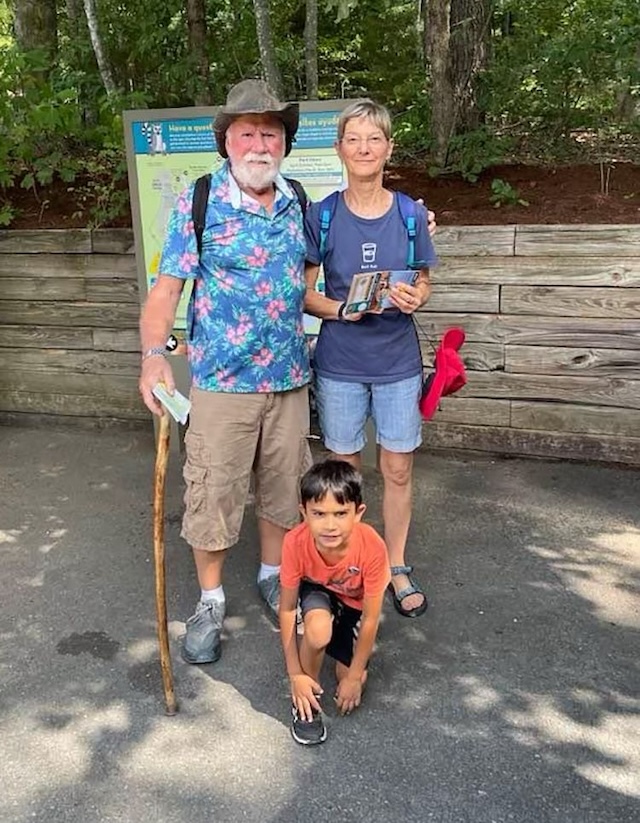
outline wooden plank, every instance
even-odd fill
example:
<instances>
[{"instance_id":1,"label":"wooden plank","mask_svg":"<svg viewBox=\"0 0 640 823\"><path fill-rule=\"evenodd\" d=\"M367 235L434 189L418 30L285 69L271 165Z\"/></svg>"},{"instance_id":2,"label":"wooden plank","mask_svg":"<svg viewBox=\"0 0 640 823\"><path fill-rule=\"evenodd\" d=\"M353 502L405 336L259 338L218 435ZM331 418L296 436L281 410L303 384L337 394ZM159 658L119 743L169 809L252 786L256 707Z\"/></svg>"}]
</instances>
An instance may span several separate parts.
<instances>
[{"instance_id":1,"label":"wooden plank","mask_svg":"<svg viewBox=\"0 0 640 823\"><path fill-rule=\"evenodd\" d=\"M109 351L136 352L140 355L140 340L138 330L122 330L100 329L95 329L92 331L93 343L92 347L96 350Z\"/></svg>"},{"instance_id":2,"label":"wooden plank","mask_svg":"<svg viewBox=\"0 0 640 823\"><path fill-rule=\"evenodd\" d=\"M640 411L633 409L627 409L596 406L575 405L559 403L541 403L522 401L511 401L511 427L534 430L596 434L603 434L626 437L638 437L640 433Z\"/></svg>"},{"instance_id":3,"label":"wooden plank","mask_svg":"<svg viewBox=\"0 0 640 823\"><path fill-rule=\"evenodd\" d=\"M460 353L466 368L473 370L486 371L500 370L504 369L504 348L503 344L472 342L466 342ZM432 367L434 360L434 350L432 346L437 346L439 341L434 339L431 343L425 341L423 335L419 335L421 340L421 350L424 367Z\"/></svg>"},{"instance_id":4,"label":"wooden plank","mask_svg":"<svg viewBox=\"0 0 640 823\"><path fill-rule=\"evenodd\" d=\"M113 278L109 280L91 280L87 281L86 286L87 300L90 302L135 303L139 310L140 306L138 286L137 281L133 280L126 280L119 278Z\"/></svg>"},{"instance_id":5,"label":"wooden plank","mask_svg":"<svg viewBox=\"0 0 640 823\"><path fill-rule=\"evenodd\" d=\"M441 289L434 289L428 303L423 310L427 312L435 311L458 312L475 312L486 313L499 311L499 301L500 287L494 284L464 285L449 284Z\"/></svg>"},{"instance_id":6,"label":"wooden plank","mask_svg":"<svg viewBox=\"0 0 640 823\"><path fill-rule=\"evenodd\" d=\"M515 226L446 226L439 227L434 240L436 251L439 256L504 256L509 257L514 255L515 237Z\"/></svg>"},{"instance_id":7,"label":"wooden plank","mask_svg":"<svg viewBox=\"0 0 640 823\"><path fill-rule=\"evenodd\" d=\"M557 287L543 286L525 287L506 285L501 288L500 309L503 314L529 314L550 316L587 317L636 318L640 316L640 288L619 289L588 287Z\"/></svg>"},{"instance_id":8,"label":"wooden plank","mask_svg":"<svg viewBox=\"0 0 640 823\"><path fill-rule=\"evenodd\" d=\"M439 339L446 329L455 326L463 327L468 341L498 342L508 344L574 346L632 349L640 349L640 319L566 318L556 318L528 315L483 315L479 314L429 313L421 311L418 316L421 324L432 338Z\"/></svg>"},{"instance_id":9,"label":"wooden plank","mask_svg":"<svg viewBox=\"0 0 640 823\"><path fill-rule=\"evenodd\" d=\"M1 292L4 300L26 300L53 301L64 300L69 301L86 299L85 281L81 279L43 277L33 276L16 278L6 277L1 280Z\"/></svg>"},{"instance_id":10,"label":"wooden plank","mask_svg":"<svg viewBox=\"0 0 640 823\"><path fill-rule=\"evenodd\" d=\"M582 374L613 377L626 376L640 381L640 350L562 347L522 346L507 346L505 352L505 371L519 373L558 374Z\"/></svg>"},{"instance_id":11,"label":"wooden plank","mask_svg":"<svg viewBox=\"0 0 640 823\"><path fill-rule=\"evenodd\" d=\"M42 230L0 230L0 253L4 254L13 253L25 254L54 253L91 253L91 234L89 229L44 229Z\"/></svg>"},{"instance_id":12,"label":"wooden plank","mask_svg":"<svg viewBox=\"0 0 640 823\"><path fill-rule=\"evenodd\" d=\"M4 391L14 391L26 393L48 393L70 395L81 395L121 401L125 399L132 403L138 394L138 377L125 375L91 374L72 373L58 370L40 371L21 370L5 367L0 374L0 388Z\"/></svg>"},{"instance_id":13,"label":"wooden plank","mask_svg":"<svg viewBox=\"0 0 640 823\"><path fill-rule=\"evenodd\" d=\"M0 288L3 288L4 278L20 277L85 278L108 279L115 277L137 280L137 275L134 258L123 255L91 254L43 254L0 254Z\"/></svg>"},{"instance_id":14,"label":"wooden plank","mask_svg":"<svg viewBox=\"0 0 640 823\"><path fill-rule=\"evenodd\" d=\"M436 292L442 284L479 284L486 283L522 285L569 286L640 287L640 258L621 258L616 255L615 259L578 256L582 251L578 249L576 255L569 258L533 257L501 259L497 258L451 257L443 259L440 264L430 275Z\"/></svg>"},{"instance_id":15,"label":"wooden plank","mask_svg":"<svg viewBox=\"0 0 640 823\"><path fill-rule=\"evenodd\" d=\"M53 311L50 303L37 301L22 302L0 300L0 324L6 323L15 325L68 326L106 327L115 328L137 328L140 310L138 305L115 303L73 303L58 301Z\"/></svg>"},{"instance_id":16,"label":"wooden plank","mask_svg":"<svg viewBox=\"0 0 640 823\"><path fill-rule=\"evenodd\" d=\"M640 408L640 381L624 378L543 375L529 374L516 374L500 372L467 372L468 384L460 391L467 397L479 397L537 401L561 402L591 405L614 406L636 409Z\"/></svg>"},{"instance_id":17,"label":"wooden plank","mask_svg":"<svg viewBox=\"0 0 640 823\"><path fill-rule=\"evenodd\" d=\"M456 395L443 398L434 418L437 422L444 422L496 426L510 426L511 403L507 400L496 400L476 398L467 398Z\"/></svg>"},{"instance_id":18,"label":"wooden plank","mask_svg":"<svg viewBox=\"0 0 640 823\"><path fill-rule=\"evenodd\" d=\"M146 443L151 450L154 448L153 424L147 419L127 418L123 416L102 417L90 416L74 416L51 413L5 412L0 411L0 426L5 426L42 429L51 426L57 429L68 427L74 431L82 430L87 431L105 431L140 432L141 443Z\"/></svg>"},{"instance_id":19,"label":"wooden plank","mask_svg":"<svg viewBox=\"0 0 640 823\"><path fill-rule=\"evenodd\" d=\"M103 253L115 255L135 255L134 238L134 234L132 228L98 228L91 231L92 249L94 253Z\"/></svg>"},{"instance_id":20,"label":"wooden plank","mask_svg":"<svg viewBox=\"0 0 640 823\"><path fill-rule=\"evenodd\" d=\"M7 348L2 350L3 362L12 369L20 369L45 372L58 371L74 373L121 375L138 376L140 371L140 356L134 353L83 351L56 349Z\"/></svg>"},{"instance_id":21,"label":"wooden plank","mask_svg":"<svg viewBox=\"0 0 640 823\"><path fill-rule=\"evenodd\" d=\"M90 349L94 347L91 329L75 327L66 328L62 327L22 326L0 325L0 347L37 348Z\"/></svg>"},{"instance_id":22,"label":"wooden plank","mask_svg":"<svg viewBox=\"0 0 640 823\"><path fill-rule=\"evenodd\" d=\"M620 225L520 225L515 227L515 255L520 256L535 255L574 256L578 250L581 255L594 255L612 258L621 257L640 257L640 226Z\"/></svg>"},{"instance_id":23,"label":"wooden plank","mask_svg":"<svg viewBox=\"0 0 640 823\"><path fill-rule=\"evenodd\" d=\"M70 395L51 392L35 393L8 391L0 393L0 411L7 413L13 412L58 415L104 417L118 417L143 420L149 420L151 416L139 397L111 397L107 398L89 395Z\"/></svg>"},{"instance_id":24,"label":"wooden plank","mask_svg":"<svg viewBox=\"0 0 640 823\"><path fill-rule=\"evenodd\" d=\"M424 440L422 448L471 450L501 455L533 456L538 457L569 460L614 462L630 465L640 465L640 438L621 438L603 435L576 434L560 432L543 432L502 427L474 426L445 423L429 423L424 426L423 433Z\"/></svg>"}]
</instances>

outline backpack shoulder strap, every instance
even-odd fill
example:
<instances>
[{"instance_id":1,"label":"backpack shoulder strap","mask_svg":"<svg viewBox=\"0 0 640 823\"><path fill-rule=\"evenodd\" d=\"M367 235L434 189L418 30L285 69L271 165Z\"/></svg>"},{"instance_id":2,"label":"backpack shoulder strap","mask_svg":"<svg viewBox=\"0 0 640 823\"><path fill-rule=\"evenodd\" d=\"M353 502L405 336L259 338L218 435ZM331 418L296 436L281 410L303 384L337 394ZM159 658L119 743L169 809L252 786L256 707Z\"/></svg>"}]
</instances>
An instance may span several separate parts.
<instances>
[{"instance_id":1,"label":"backpack shoulder strap","mask_svg":"<svg viewBox=\"0 0 640 823\"><path fill-rule=\"evenodd\" d=\"M207 204L208 200L211 182L211 174L206 174L197 179L194 188L192 206L192 217L196 239L198 252L200 258L202 251L202 239L205 225Z\"/></svg>"},{"instance_id":2,"label":"backpack shoulder strap","mask_svg":"<svg viewBox=\"0 0 640 823\"><path fill-rule=\"evenodd\" d=\"M339 191L334 191L325 198L320 204L320 237L319 248L320 262L324 261L327 251L327 242L330 224L337 205L339 195Z\"/></svg>"},{"instance_id":3,"label":"backpack shoulder strap","mask_svg":"<svg viewBox=\"0 0 640 823\"><path fill-rule=\"evenodd\" d=\"M407 232L408 237L407 268L410 269L415 266L415 242L417 231L416 204L414 200L409 196L401 192L396 192L397 205Z\"/></svg>"},{"instance_id":4,"label":"backpack shoulder strap","mask_svg":"<svg viewBox=\"0 0 640 823\"><path fill-rule=\"evenodd\" d=\"M299 202L303 215L303 217L307 210L309 201L305 190L302 184L296 179L286 177L284 178L293 190Z\"/></svg>"}]
</instances>

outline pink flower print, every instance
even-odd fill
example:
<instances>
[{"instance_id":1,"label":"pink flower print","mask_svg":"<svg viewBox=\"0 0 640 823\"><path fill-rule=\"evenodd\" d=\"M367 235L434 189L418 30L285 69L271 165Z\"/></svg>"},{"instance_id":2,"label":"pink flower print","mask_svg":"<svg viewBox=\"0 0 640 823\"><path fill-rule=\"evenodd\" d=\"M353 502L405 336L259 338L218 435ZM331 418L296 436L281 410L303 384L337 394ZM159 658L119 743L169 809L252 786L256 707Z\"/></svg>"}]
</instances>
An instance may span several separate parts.
<instances>
[{"instance_id":1,"label":"pink flower print","mask_svg":"<svg viewBox=\"0 0 640 823\"><path fill-rule=\"evenodd\" d=\"M258 385L256 390L260 393L268 393L272 391L272 383L267 380L262 380Z\"/></svg>"},{"instance_id":2,"label":"pink flower print","mask_svg":"<svg viewBox=\"0 0 640 823\"><path fill-rule=\"evenodd\" d=\"M230 245L236 238L240 229L240 224L238 220L227 220L221 230L213 234L214 242L220 245Z\"/></svg>"},{"instance_id":3,"label":"pink flower print","mask_svg":"<svg viewBox=\"0 0 640 823\"><path fill-rule=\"evenodd\" d=\"M182 271L186 272L190 272L193 268L198 262L198 255L190 252L185 252L179 259L179 266Z\"/></svg>"},{"instance_id":4,"label":"pink flower print","mask_svg":"<svg viewBox=\"0 0 640 823\"><path fill-rule=\"evenodd\" d=\"M176 203L177 211L181 214L187 214L191 212L191 205L184 196L179 196Z\"/></svg>"},{"instance_id":5,"label":"pink flower print","mask_svg":"<svg viewBox=\"0 0 640 823\"><path fill-rule=\"evenodd\" d=\"M294 364L290 370L290 375L291 379L294 383L301 382L303 378L303 370L299 364Z\"/></svg>"},{"instance_id":6,"label":"pink flower print","mask_svg":"<svg viewBox=\"0 0 640 823\"><path fill-rule=\"evenodd\" d=\"M263 347L258 354L252 356L252 359L255 364L259 366L268 366L272 361L274 356L272 351L264 347Z\"/></svg>"},{"instance_id":7,"label":"pink flower print","mask_svg":"<svg viewBox=\"0 0 640 823\"><path fill-rule=\"evenodd\" d=\"M216 198L224 200L229 200L229 186L228 181L224 181L224 182L220 184L214 193Z\"/></svg>"},{"instance_id":8,"label":"pink flower print","mask_svg":"<svg viewBox=\"0 0 640 823\"><path fill-rule=\"evenodd\" d=\"M188 344L188 358L190 363L197 364L201 363L204 358L204 351L203 346L199 345Z\"/></svg>"},{"instance_id":9,"label":"pink flower print","mask_svg":"<svg viewBox=\"0 0 640 823\"><path fill-rule=\"evenodd\" d=\"M197 297L194 302L194 308L196 316L199 320L201 320L212 312L213 303L209 295L205 294Z\"/></svg>"},{"instance_id":10,"label":"pink flower print","mask_svg":"<svg viewBox=\"0 0 640 823\"><path fill-rule=\"evenodd\" d=\"M302 281L302 268L295 264L291 264L286 268L285 272L294 286L299 286Z\"/></svg>"},{"instance_id":11,"label":"pink flower print","mask_svg":"<svg viewBox=\"0 0 640 823\"><path fill-rule=\"evenodd\" d=\"M271 292L272 288L271 284L265 281L261 281L256 287L255 291L258 297L264 297L268 296Z\"/></svg>"},{"instance_id":12,"label":"pink flower print","mask_svg":"<svg viewBox=\"0 0 640 823\"><path fill-rule=\"evenodd\" d=\"M283 299L279 298L270 301L266 309L267 313L272 320L277 320L282 312L284 312L286 307Z\"/></svg>"},{"instance_id":13,"label":"pink flower print","mask_svg":"<svg viewBox=\"0 0 640 823\"><path fill-rule=\"evenodd\" d=\"M231 290L234 285L234 281L233 277L227 274L223 274L219 276L217 281L218 285L223 291L227 292Z\"/></svg>"},{"instance_id":14,"label":"pink flower print","mask_svg":"<svg viewBox=\"0 0 640 823\"><path fill-rule=\"evenodd\" d=\"M248 255L246 259L247 265L259 268L263 267L267 262L269 256L267 250L259 246L255 246L253 250L253 255Z\"/></svg>"},{"instance_id":15,"label":"pink flower print","mask_svg":"<svg viewBox=\"0 0 640 823\"><path fill-rule=\"evenodd\" d=\"M182 232L182 236L188 236L194 233L194 227L193 220L189 220L183 225Z\"/></svg>"},{"instance_id":16,"label":"pink flower print","mask_svg":"<svg viewBox=\"0 0 640 823\"><path fill-rule=\"evenodd\" d=\"M236 381L235 376L229 374L228 370L221 370L216 373L216 378L220 386L224 388L229 388L233 387Z\"/></svg>"},{"instance_id":17,"label":"pink flower print","mask_svg":"<svg viewBox=\"0 0 640 823\"><path fill-rule=\"evenodd\" d=\"M227 327L226 336L227 340L233 345L241 345L245 340L248 331L250 327L248 324L240 324L235 327Z\"/></svg>"}]
</instances>

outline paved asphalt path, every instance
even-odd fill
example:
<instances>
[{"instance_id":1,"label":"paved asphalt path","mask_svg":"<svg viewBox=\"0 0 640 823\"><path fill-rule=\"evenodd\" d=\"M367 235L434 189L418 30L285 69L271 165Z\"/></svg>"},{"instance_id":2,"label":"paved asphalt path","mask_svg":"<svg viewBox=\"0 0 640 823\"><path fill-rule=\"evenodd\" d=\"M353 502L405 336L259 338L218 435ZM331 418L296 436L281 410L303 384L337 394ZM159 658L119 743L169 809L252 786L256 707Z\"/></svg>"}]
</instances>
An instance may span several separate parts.
<instances>
[{"instance_id":1,"label":"paved asphalt path","mask_svg":"<svg viewBox=\"0 0 640 823\"><path fill-rule=\"evenodd\" d=\"M182 490L179 461L174 455L169 473L167 550L169 623L180 713L172 719L164 716L155 636L151 526L152 440L142 434L0 428L0 640L0 821L56 823L181 823L402 821L406 823L630 823L640 821L640 473L606 466L420 454L415 465L415 512L409 554L431 597L429 613L417 621L403 619L387 604L363 709L346 719L336 717L331 705L331 671L325 671L329 740L321 747L306 750L293 743L288 730L288 697L278 638L265 618L255 591L256 531L252 510L248 508L241 543L228 560L226 642L220 663L196 668L180 661L177 640L198 596L191 559L179 535ZM380 525L380 478L371 469L365 473L370 523Z\"/></svg>"}]
</instances>

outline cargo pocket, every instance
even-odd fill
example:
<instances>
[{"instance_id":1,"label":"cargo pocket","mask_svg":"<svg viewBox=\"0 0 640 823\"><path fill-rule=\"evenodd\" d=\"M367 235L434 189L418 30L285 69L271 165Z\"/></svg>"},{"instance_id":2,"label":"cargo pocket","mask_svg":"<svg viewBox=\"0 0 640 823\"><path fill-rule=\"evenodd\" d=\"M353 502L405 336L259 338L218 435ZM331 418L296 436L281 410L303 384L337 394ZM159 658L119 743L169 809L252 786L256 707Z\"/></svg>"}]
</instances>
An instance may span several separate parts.
<instances>
[{"instance_id":1,"label":"cargo pocket","mask_svg":"<svg viewBox=\"0 0 640 823\"><path fill-rule=\"evenodd\" d=\"M183 469L183 475L186 486L184 499L186 519L188 519L193 515L203 512L206 508L206 479L208 471L205 460L206 452L201 436L187 433L185 437L188 456Z\"/></svg>"}]
</instances>

